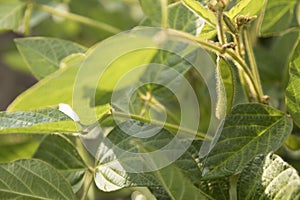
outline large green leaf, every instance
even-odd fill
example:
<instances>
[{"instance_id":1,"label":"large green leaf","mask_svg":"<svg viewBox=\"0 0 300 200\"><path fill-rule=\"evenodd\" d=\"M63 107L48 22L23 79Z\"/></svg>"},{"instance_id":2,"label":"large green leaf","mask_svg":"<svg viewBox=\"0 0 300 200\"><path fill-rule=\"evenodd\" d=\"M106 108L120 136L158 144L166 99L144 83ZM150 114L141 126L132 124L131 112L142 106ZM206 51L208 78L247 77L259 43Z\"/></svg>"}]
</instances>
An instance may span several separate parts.
<instances>
[{"instance_id":1,"label":"large green leaf","mask_svg":"<svg viewBox=\"0 0 300 200\"><path fill-rule=\"evenodd\" d=\"M87 167L80 156L76 149L73 145L68 139L58 135L49 135L42 141L33 158L36 158L42 160L48 163L54 167L69 181L72 186L74 192L77 192L81 187L83 183L84 174L86 173Z\"/></svg>"},{"instance_id":2,"label":"large green leaf","mask_svg":"<svg viewBox=\"0 0 300 200\"><path fill-rule=\"evenodd\" d=\"M12 111L21 110L33 110L43 108L49 106L57 106L61 103L72 105L73 88L77 72L82 62L86 55L80 54L75 54L66 58L62 63L67 66L60 69L55 72L44 79L40 81L29 89L17 97L13 103L9 106L8 110Z\"/></svg>"},{"instance_id":3,"label":"large green leaf","mask_svg":"<svg viewBox=\"0 0 300 200\"><path fill-rule=\"evenodd\" d=\"M238 183L237 192L238 190L238 199L249 200L263 199L266 200L281 200L285 199L290 200L298 200L300 197L300 178L295 169L285 162L278 156L274 154L269 154L266 156L259 156L253 159L242 172L239 178Z\"/></svg>"},{"instance_id":4,"label":"large green leaf","mask_svg":"<svg viewBox=\"0 0 300 200\"><path fill-rule=\"evenodd\" d=\"M21 24L24 12L24 9L26 5L27 4L18 0L11 0L9 1L5 0L1 0L0 3L0 30L9 30L18 31L18 29Z\"/></svg>"},{"instance_id":5,"label":"large green leaf","mask_svg":"<svg viewBox=\"0 0 300 200\"><path fill-rule=\"evenodd\" d=\"M56 109L48 108L50 109L45 109L41 110L24 112L26 111L10 112L0 112L0 133L44 133L61 132L70 133L78 132L75 124L73 120L66 115L60 111Z\"/></svg>"},{"instance_id":6,"label":"large green leaf","mask_svg":"<svg viewBox=\"0 0 300 200\"><path fill-rule=\"evenodd\" d=\"M34 75L39 79L41 79L45 77L59 69L63 65L60 65L62 60L66 57L72 54L77 53L84 53L87 49L77 44L72 42L54 38L38 37L29 37L25 38L15 39L16 46Z\"/></svg>"},{"instance_id":7,"label":"large green leaf","mask_svg":"<svg viewBox=\"0 0 300 200\"><path fill-rule=\"evenodd\" d=\"M75 200L75 196L72 190L70 185L62 175L58 173L55 169L46 163L38 160L33 159L31 160L20 160L13 162L0 165L0 195L1 199L26 199L30 200L43 199L48 200L52 199L56 199Z\"/></svg>"},{"instance_id":8,"label":"large green leaf","mask_svg":"<svg viewBox=\"0 0 300 200\"><path fill-rule=\"evenodd\" d=\"M284 31L293 26L297 26L296 16L295 15L296 11L296 7L298 0L268 0L268 1L264 15L264 17L261 28L261 34L266 36L267 35L277 34Z\"/></svg>"},{"instance_id":9,"label":"large green leaf","mask_svg":"<svg viewBox=\"0 0 300 200\"><path fill-rule=\"evenodd\" d=\"M263 7L265 3L266 0L243 0L241 1L233 7L232 7L228 13L228 14L232 19L239 15L246 15L253 16L258 14Z\"/></svg>"},{"instance_id":10,"label":"large green leaf","mask_svg":"<svg viewBox=\"0 0 300 200\"><path fill-rule=\"evenodd\" d=\"M258 154L264 154L278 149L282 145L292 129L292 120L283 113L269 106L261 104L241 104L234 107L231 112L227 117L223 129L219 138L214 147L209 154L204 160L205 164L203 175L205 179L214 178L232 175L242 171L245 166Z\"/></svg>"},{"instance_id":11,"label":"large green leaf","mask_svg":"<svg viewBox=\"0 0 300 200\"><path fill-rule=\"evenodd\" d=\"M141 76L145 74L145 70L154 66L151 64L155 55L158 53L158 48L176 48L177 52L189 53L187 49L185 52L186 43L179 42L172 40L162 41L159 47L155 45L159 45L151 37L157 33L161 33L160 29L153 28L142 29L136 29L126 34L122 34L117 37L113 37L105 41L90 52L87 58L82 66L78 76L77 83L78 83L75 96L76 107L74 103L75 111L80 115L88 110L84 106L89 105L94 98L95 84L99 80L98 89L100 92L105 91L113 91L120 90L133 85L140 83ZM86 119L83 123L90 122L89 115L85 113ZM132 32L134 37L129 37ZM107 50L108 46L113 50ZM183 43L183 47L179 46ZM114 54L110 53L114 50ZM97 70L94 66L98 66ZM119 46L121 42L123 45ZM100 59L102 62L98 63ZM135 67L140 66L139 69Z\"/></svg>"},{"instance_id":12,"label":"large green leaf","mask_svg":"<svg viewBox=\"0 0 300 200\"><path fill-rule=\"evenodd\" d=\"M204 192L197 188L194 184L199 184L201 175L198 166L193 157L196 155L199 149L192 145L182 156L172 164L167 167L151 172L141 172L139 173L127 172L123 167L131 165L140 158L128 157L124 153L118 152L120 148L123 152L140 153L149 153L161 148L168 144L172 139L174 135L163 129L153 136L148 138L144 138L146 133L151 133L151 131L161 127L153 127L153 126L132 121L127 121L119 125L123 128L118 127L114 128L109 134L107 138L103 138L101 135L100 130L95 129L87 135L87 138L83 138L84 143L92 145L93 144L97 144L95 138L89 141L88 140L89 134L100 133L99 141L101 145L94 151L98 151L99 162L97 168L95 178L96 183L99 188L104 191L112 191L131 186L146 186L150 188L159 199L187 199L205 199L205 195ZM140 169L139 165L133 165L137 167L136 171ZM123 130L128 131L131 135L126 134ZM176 150L179 150L182 146L178 145ZM155 160L152 164L150 160L151 165L155 165ZM149 167L145 165L145 169ZM157 157L158 161L161 158ZM134 171L136 169L130 168Z\"/></svg>"},{"instance_id":13,"label":"large green leaf","mask_svg":"<svg viewBox=\"0 0 300 200\"><path fill-rule=\"evenodd\" d=\"M286 102L287 108L289 112L292 116L295 122L299 127L300 125L300 90L299 86L300 82L300 39L299 37L297 45L293 53L289 66L290 67L289 72L290 79L286 91Z\"/></svg>"},{"instance_id":14,"label":"large green leaf","mask_svg":"<svg viewBox=\"0 0 300 200\"><path fill-rule=\"evenodd\" d=\"M88 109L82 107L82 105L86 106L90 106L95 97L94 89L99 90L103 93L106 91L110 92L116 89L115 86L126 73L139 66L148 64L157 51L154 47L157 43L152 40L152 36L146 35L142 29L138 34L141 33L136 37L129 37L131 32L122 34L108 39L100 43L95 47L90 50L87 57L83 54L73 54L65 58L60 64L65 66L44 79L22 94L10 105L9 110L30 110L40 108L47 106L56 106L61 103L72 105L75 100L79 100L79 105L73 109L77 112L81 109L80 115ZM117 87L125 87L139 80L139 73L136 73L128 78L122 78L123 82ZM96 96L95 102L102 96ZM106 103L111 102L108 98ZM81 65L84 59L84 63L81 67ZM80 105L81 98L83 102ZM88 117L91 115L84 115Z\"/></svg>"}]
</instances>

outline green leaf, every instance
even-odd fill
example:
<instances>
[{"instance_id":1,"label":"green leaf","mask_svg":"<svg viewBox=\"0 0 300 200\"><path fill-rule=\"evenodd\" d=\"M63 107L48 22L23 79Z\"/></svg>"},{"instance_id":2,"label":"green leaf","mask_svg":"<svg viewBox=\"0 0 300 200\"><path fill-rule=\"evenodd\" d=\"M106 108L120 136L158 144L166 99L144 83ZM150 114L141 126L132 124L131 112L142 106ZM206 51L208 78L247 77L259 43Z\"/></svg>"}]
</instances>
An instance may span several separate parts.
<instances>
[{"instance_id":1,"label":"green leaf","mask_svg":"<svg viewBox=\"0 0 300 200\"><path fill-rule=\"evenodd\" d=\"M263 36L273 35L274 34L278 34L288 29L289 28L297 25L295 13L296 13L296 7L298 0L268 0L268 1L264 15L264 17L260 31Z\"/></svg>"},{"instance_id":2,"label":"green leaf","mask_svg":"<svg viewBox=\"0 0 300 200\"><path fill-rule=\"evenodd\" d=\"M13 112L0 112L0 133L35 133L37 134L44 133L61 132L70 133L79 132L73 120L63 113L56 109L48 108L50 109L46 109L28 112L23 111Z\"/></svg>"},{"instance_id":3,"label":"green leaf","mask_svg":"<svg viewBox=\"0 0 300 200\"><path fill-rule=\"evenodd\" d=\"M128 172L121 168L136 162L138 158L128 157L121 153L117 153L119 149L127 152L138 153L148 153L160 149L169 143L174 136L164 129L161 130L151 138L137 137L161 127L154 127L150 125L140 123L136 121L126 121L113 129L105 139L101 134L101 130L94 129L90 134L92 135L100 131L99 141L101 145L94 151L98 151L97 158L99 158L99 162L97 166L95 177L96 184L98 188L104 191L114 191L125 187L138 186L147 186L153 191L157 198L162 199L183 199L184 197L190 199L205 199L205 193L196 187L194 184L200 183L200 171L197 164L192 157L198 153L199 149L192 145L182 156L172 164L167 167L152 172L136 173ZM127 135L124 131L128 132L132 135ZM182 147L178 144L177 150ZM90 142L95 141L95 139L89 141ZM88 142L84 137L84 136L82 138ZM154 166L156 161L153 161Z\"/></svg>"},{"instance_id":4,"label":"green leaf","mask_svg":"<svg viewBox=\"0 0 300 200\"><path fill-rule=\"evenodd\" d=\"M269 154L266 156L259 156L253 159L242 172L239 178L238 183L237 192L238 190L238 199L249 200L264 199L269 200L270 199L278 200L287 199L292 200L296 200L300 198L300 178L297 173L297 171L284 161L278 156L274 154Z\"/></svg>"},{"instance_id":5,"label":"green leaf","mask_svg":"<svg viewBox=\"0 0 300 200\"><path fill-rule=\"evenodd\" d=\"M111 91L124 88L138 81L141 75L144 71L142 70L136 71L135 76L131 76L130 78L124 79L122 80L122 84L118 83L123 76L131 70L136 67L144 65L149 64L152 59L158 50L156 49L145 49L140 50L136 50L125 54L113 61L101 76L100 80L98 85L100 90ZM102 53L103 53L103 49L99 47L98 51L94 51L94 54L86 59L82 68L87 67L91 68L91 66L95 66L98 61L97 57Z\"/></svg>"},{"instance_id":6,"label":"green leaf","mask_svg":"<svg viewBox=\"0 0 300 200\"><path fill-rule=\"evenodd\" d=\"M228 14L232 19L239 15L246 15L253 16L259 14L259 13L265 4L266 0L245 0L241 1L233 7L232 7L228 13Z\"/></svg>"},{"instance_id":7,"label":"green leaf","mask_svg":"<svg viewBox=\"0 0 300 200\"><path fill-rule=\"evenodd\" d=\"M268 153L277 150L283 143L292 130L292 120L283 113L269 106L261 104L241 104L234 107L231 112L226 118L224 126L219 138L215 145L205 160L205 166L203 174L204 179L208 179L233 175L243 170L244 168L256 155Z\"/></svg>"},{"instance_id":8,"label":"green leaf","mask_svg":"<svg viewBox=\"0 0 300 200\"><path fill-rule=\"evenodd\" d=\"M178 30L187 32L194 35L197 35L200 30L201 24L205 22L197 15L189 9L181 2L177 2L168 6L168 28L170 28ZM156 24L151 21L148 16L141 24L143 26L156 26Z\"/></svg>"},{"instance_id":9,"label":"green leaf","mask_svg":"<svg viewBox=\"0 0 300 200\"><path fill-rule=\"evenodd\" d=\"M26 5L26 3L16 0L11 0L9 1L5 0L1 0L0 3L0 31L3 30L9 30L18 31L18 29L21 24L24 12L24 9Z\"/></svg>"},{"instance_id":10,"label":"green leaf","mask_svg":"<svg viewBox=\"0 0 300 200\"><path fill-rule=\"evenodd\" d=\"M165 10L167 7L167 0L139 0L141 6L143 10L146 15L152 22L155 26L162 26L163 16L164 14L165 16L167 11Z\"/></svg>"},{"instance_id":11,"label":"green leaf","mask_svg":"<svg viewBox=\"0 0 300 200\"><path fill-rule=\"evenodd\" d=\"M69 56L62 61L62 65L65 65L65 67L58 70L44 79L40 81L29 89L17 97L14 102L10 105L8 109L9 111L26 110L34 110L44 108L50 106L57 106L61 103L72 105L73 89L75 81L76 75L82 62L86 55L80 54L74 54Z\"/></svg>"},{"instance_id":12,"label":"green leaf","mask_svg":"<svg viewBox=\"0 0 300 200\"><path fill-rule=\"evenodd\" d=\"M69 183L65 180L63 176L56 171L53 167L42 161L33 159L31 160L20 160L13 162L0 165L0 195L2 199L26 199L30 200L43 199L48 200L52 199L56 199L75 200L75 196L73 192Z\"/></svg>"},{"instance_id":13,"label":"green leaf","mask_svg":"<svg viewBox=\"0 0 300 200\"><path fill-rule=\"evenodd\" d=\"M233 105L234 98L235 92L235 81L233 72L231 67L227 61L223 58L221 58L217 60L217 71L218 89L218 93L219 95L217 105L217 113L218 115L218 112L223 112L222 110L218 110L219 109L224 108L223 103L224 105L223 99L226 98L226 108L227 110L225 112L228 113L230 112ZM221 86L221 81L223 85ZM222 93L225 92L225 94Z\"/></svg>"},{"instance_id":14,"label":"green leaf","mask_svg":"<svg viewBox=\"0 0 300 200\"><path fill-rule=\"evenodd\" d=\"M196 35L198 34L199 30L198 30L202 23L204 23L202 19L189 9L180 2L173 4L168 7L168 18L169 28L170 28L183 31L191 34Z\"/></svg>"},{"instance_id":15,"label":"green leaf","mask_svg":"<svg viewBox=\"0 0 300 200\"><path fill-rule=\"evenodd\" d=\"M216 23L216 18L212 11L211 11L203 6L202 5L199 1L193 0L183 0L184 4L193 11L201 17L210 25L214 27L215 27Z\"/></svg>"},{"instance_id":16,"label":"green leaf","mask_svg":"<svg viewBox=\"0 0 300 200\"><path fill-rule=\"evenodd\" d=\"M196 34L197 35L203 39L210 39L217 35L216 26L216 18L213 12L212 12L207 8L206 8L199 2L195 0L183 0L184 5L190 9L199 16L206 21L205 22L205 23L201 30L200 26L201 27L200 23L197 27L198 27ZM182 20L178 20L176 21L180 21Z\"/></svg>"},{"instance_id":17,"label":"green leaf","mask_svg":"<svg viewBox=\"0 0 300 200\"><path fill-rule=\"evenodd\" d=\"M0 163L9 162L13 161L18 159L31 158L36 150L39 144L39 142L37 139L23 135L3 135L1 136L0 149Z\"/></svg>"},{"instance_id":18,"label":"green leaf","mask_svg":"<svg viewBox=\"0 0 300 200\"><path fill-rule=\"evenodd\" d=\"M72 186L74 192L76 192L82 187L84 175L88 169L74 146L68 139L58 135L47 135L41 143L34 156L36 158L44 161L48 163L54 167L69 181Z\"/></svg>"},{"instance_id":19,"label":"green leaf","mask_svg":"<svg viewBox=\"0 0 300 200\"><path fill-rule=\"evenodd\" d=\"M290 61L289 66L289 73L290 79L288 85L286 89L286 103L288 112L291 114L293 118L295 123L300 127L300 90L299 86L300 82L300 39L299 37L298 42L296 48L295 48Z\"/></svg>"},{"instance_id":20,"label":"green leaf","mask_svg":"<svg viewBox=\"0 0 300 200\"><path fill-rule=\"evenodd\" d=\"M151 62L152 58L156 55L158 48L160 42L153 38L154 35L160 33L160 29L147 28L147 32L144 28L139 28L126 33L125 32L116 36L103 41L89 51L87 58L84 61L77 74L76 83L74 86L73 105L75 112L79 115L80 119L83 124L90 124L95 122L94 119L93 112L89 107L93 106L94 102L101 98L96 92L110 92L120 90L138 83L141 76L145 71ZM105 103L110 103L112 99L108 99Z\"/></svg>"},{"instance_id":21,"label":"green leaf","mask_svg":"<svg viewBox=\"0 0 300 200\"><path fill-rule=\"evenodd\" d=\"M205 39L207 40L211 39L217 35L217 33L216 28L211 26L207 24L205 24L200 33L199 36L201 39Z\"/></svg>"},{"instance_id":22,"label":"green leaf","mask_svg":"<svg viewBox=\"0 0 300 200\"><path fill-rule=\"evenodd\" d=\"M54 38L38 37L28 37L26 38L22 38L14 40L19 51L34 75L39 79L41 79L45 77L59 69L63 65L60 65L62 60L66 57L72 54L79 53L84 53L88 49L77 44L72 42Z\"/></svg>"}]
</instances>

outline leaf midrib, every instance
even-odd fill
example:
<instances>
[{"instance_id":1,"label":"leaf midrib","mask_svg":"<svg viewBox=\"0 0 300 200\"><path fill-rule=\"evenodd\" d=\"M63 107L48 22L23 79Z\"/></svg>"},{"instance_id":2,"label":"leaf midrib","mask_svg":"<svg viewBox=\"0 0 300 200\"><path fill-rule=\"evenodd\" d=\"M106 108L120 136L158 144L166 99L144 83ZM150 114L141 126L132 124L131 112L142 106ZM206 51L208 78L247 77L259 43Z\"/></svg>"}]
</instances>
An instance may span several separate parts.
<instances>
[{"instance_id":1,"label":"leaf midrib","mask_svg":"<svg viewBox=\"0 0 300 200\"><path fill-rule=\"evenodd\" d=\"M262 130L257 136L253 138L254 139L243 146L243 147L234 153L226 159L221 162L219 162L221 163L217 165L209 172L211 173L215 171L230 160L233 159L231 158L236 156L234 155L240 154L240 152L244 150L247 146L251 144L255 141L257 144L257 140L268 130L275 126L275 125L283 120L284 116L282 116L282 117L269 126L268 127L270 128ZM219 155L218 153L217 155ZM215 154L214 156L216 156ZM211 157L213 157L212 155Z\"/></svg>"}]
</instances>

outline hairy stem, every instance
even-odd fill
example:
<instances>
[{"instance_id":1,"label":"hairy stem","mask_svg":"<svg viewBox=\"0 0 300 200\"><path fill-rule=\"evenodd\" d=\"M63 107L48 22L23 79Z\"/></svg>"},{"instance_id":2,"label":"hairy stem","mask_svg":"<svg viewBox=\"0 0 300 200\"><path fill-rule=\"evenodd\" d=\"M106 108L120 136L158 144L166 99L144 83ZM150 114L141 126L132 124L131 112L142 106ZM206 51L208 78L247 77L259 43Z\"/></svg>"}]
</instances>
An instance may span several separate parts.
<instances>
[{"instance_id":1,"label":"hairy stem","mask_svg":"<svg viewBox=\"0 0 300 200\"><path fill-rule=\"evenodd\" d=\"M187 33L180 31L173 31L177 33L175 34L171 33L173 32L169 32L170 37L171 36L178 37L179 34L182 37L196 42L204 48L217 54L223 55L224 56L232 60L235 64L238 69L240 69L246 78L245 79L247 82L249 88L253 88L253 90L249 90L250 92L254 92L255 93L250 95L252 96L256 96L260 102L262 98L262 97L260 92L259 92L261 85L258 85L258 84L255 80L254 76L253 76L251 71L245 62L243 58L242 58L232 49L225 49L211 42L202 39Z\"/></svg>"},{"instance_id":2,"label":"hairy stem","mask_svg":"<svg viewBox=\"0 0 300 200\"><path fill-rule=\"evenodd\" d=\"M241 33L236 33L234 37L235 41L237 45L236 50L239 56L243 58L244 58L244 49L243 38Z\"/></svg>"},{"instance_id":3,"label":"hairy stem","mask_svg":"<svg viewBox=\"0 0 300 200\"><path fill-rule=\"evenodd\" d=\"M113 34L117 34L117 33L121 32L121 30L108 24L91 19L83 16L67 12L60 11L53 8L49 6L35 4L34 7L39 10L61 17L63 17L67 19L87 25L93 27L100 29Z\"/></svg>"},{"instance_id":4,"label":"hairy stem","mask_svg":"<svg viewBox=\"0 0 300 200\"><path fill-rule=\"evenodd\" d=\"M223 26L223 12L220 10L218 10L216 14L217 20L217 30L219 43L222 45L226 43L226 42Z\"/></svg>"}]
</instances>

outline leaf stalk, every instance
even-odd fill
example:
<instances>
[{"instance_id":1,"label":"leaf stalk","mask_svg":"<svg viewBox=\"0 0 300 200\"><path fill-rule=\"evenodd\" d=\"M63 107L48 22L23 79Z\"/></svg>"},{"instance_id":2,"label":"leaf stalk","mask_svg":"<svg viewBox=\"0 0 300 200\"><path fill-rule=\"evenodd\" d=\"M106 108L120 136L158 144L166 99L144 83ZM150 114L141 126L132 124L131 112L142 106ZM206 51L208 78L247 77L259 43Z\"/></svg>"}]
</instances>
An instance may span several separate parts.
<instances>
[{"instance_id":1,"label":"leaf stalk","mask_svg":"<svg viewBox=\"0 0 300 200\"><path fill-rule=\"evenodd\" d=\"M205 140L208 139L213 139L211 138L207 138L206 134L205 133L195 132L195 130L192 130L188 128L179 126L177 125L152 119L149 119L142 116L133 114L129 114L117 111L112 111L112 115L115 117L117 117L127 119L132 119L146 123L157 125L163 127L164 127L169 130L176 131L181 131L188 134L196 136L195 137L195 139Z\"/></svg>"}]
</instances>

